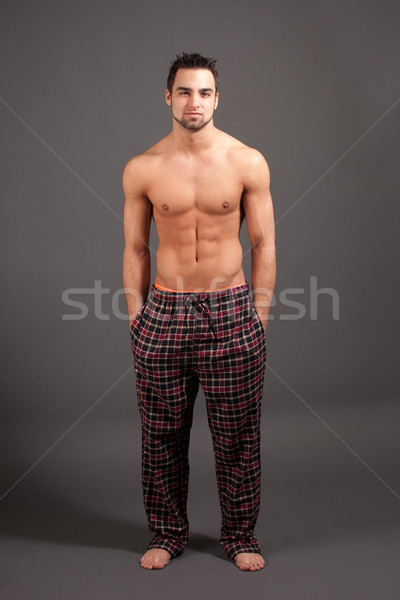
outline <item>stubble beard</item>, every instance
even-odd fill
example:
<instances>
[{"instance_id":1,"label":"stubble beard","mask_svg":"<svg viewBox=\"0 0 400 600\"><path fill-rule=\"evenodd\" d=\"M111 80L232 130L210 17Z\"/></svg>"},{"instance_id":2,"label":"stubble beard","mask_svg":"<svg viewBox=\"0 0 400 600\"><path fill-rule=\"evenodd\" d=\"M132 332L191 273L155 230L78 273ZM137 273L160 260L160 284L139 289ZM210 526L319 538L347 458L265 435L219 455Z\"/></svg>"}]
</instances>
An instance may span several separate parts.
<instances>
[{"instance_id":1,"label":"stubble beard","mask_svg":"<svg viewBox=\"0 0 400 600\"><path fill-rule=\"evenodd\" d=\"M172 115L175 120L176 121L183 127L186 129L194 131L199 130L205 126L212 120L213 116L213 113L211 116L206 122L204 119L204 115L200 121L185 118L179 119L174 115L172 110L171 108Z\"/></svg>"}]
</instances>

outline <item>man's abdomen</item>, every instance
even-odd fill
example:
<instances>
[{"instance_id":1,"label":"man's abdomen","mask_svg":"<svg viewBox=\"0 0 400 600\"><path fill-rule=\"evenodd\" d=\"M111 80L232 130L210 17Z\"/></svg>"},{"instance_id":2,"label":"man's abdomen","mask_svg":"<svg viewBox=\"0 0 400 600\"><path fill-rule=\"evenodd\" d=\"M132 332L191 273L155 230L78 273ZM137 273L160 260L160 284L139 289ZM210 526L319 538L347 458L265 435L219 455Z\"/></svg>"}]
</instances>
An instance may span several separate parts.
<instances>
[{"instance_id":1,"label":"man's abdomen","mask_svg":"<svg viewBox=\"0 0 400 600\"><path fill-rule=\"evenodd\" d=\"M243 282L244 276L242 265L243 252L239 239L221 241L220 240L185 244L180 244L177 248L174 244L160 243L157 253L157 273L156 282L165 287L176 290L212 290L237 285Z\"/></svg>"}]
</instances>

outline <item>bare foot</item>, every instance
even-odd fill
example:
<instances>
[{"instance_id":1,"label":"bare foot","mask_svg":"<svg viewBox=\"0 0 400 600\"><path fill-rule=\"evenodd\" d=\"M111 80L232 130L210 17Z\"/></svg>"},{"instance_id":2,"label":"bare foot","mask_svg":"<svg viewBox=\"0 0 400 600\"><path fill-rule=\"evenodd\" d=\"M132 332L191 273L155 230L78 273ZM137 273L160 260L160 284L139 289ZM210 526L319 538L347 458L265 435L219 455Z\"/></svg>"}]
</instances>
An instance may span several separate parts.
<instances>
[{"instance_id":1,"label":"bare foot","mask_svg":"<svg viewBox=\"0 0 400 600\"><path fill-rule=\"evenodd\" d=\"M140 560L140 564L143 568L150 569L160 569L166 566L170 560L170 554L166 551L162 549L158 548L152 548L145 553Z\"/></svg>"},{"instance_id":2,"label":"bare foot","mask_svg":"<svg viewBox=\"0 0 400 600\"><path fill-rule=\"evenodd\" d=\"M235 556L234 560L236 565L238 566L240 570L245 570L254 571L262 569L265 565L265 561L261 555L257 553L240 553Z\"/></svg>"}]
</instances>

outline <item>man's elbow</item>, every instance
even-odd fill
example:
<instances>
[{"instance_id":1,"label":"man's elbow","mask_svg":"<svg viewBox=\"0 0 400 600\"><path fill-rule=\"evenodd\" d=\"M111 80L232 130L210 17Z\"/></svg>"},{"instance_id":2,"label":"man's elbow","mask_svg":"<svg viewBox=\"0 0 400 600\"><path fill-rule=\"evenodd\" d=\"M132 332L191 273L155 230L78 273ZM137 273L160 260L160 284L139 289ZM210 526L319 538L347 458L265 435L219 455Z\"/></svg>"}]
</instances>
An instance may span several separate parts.
<instances>
[{"instance_id":1,"label":"man's elbow","mask_svg":"<svg viewBox=\"0 0 400 600\"><path fill-rule=\"evenodd\" d=\"M124 258L137 259L147 259L150 255L150 250L148 245L143 242L137 242L133 243L125 244L124 253Z\"/></svg>"},{"instance_id":2,"label":"man's elbow","mask_svg":"<svg viewBox=\"0 0 400 600\"><path fill-rule=\"evenodd\" d=\"M276 254L275 240L269 236L260 236L252 245L252 250L256 253L261 253L273 256Z\"/></svg>"}]
</instances>

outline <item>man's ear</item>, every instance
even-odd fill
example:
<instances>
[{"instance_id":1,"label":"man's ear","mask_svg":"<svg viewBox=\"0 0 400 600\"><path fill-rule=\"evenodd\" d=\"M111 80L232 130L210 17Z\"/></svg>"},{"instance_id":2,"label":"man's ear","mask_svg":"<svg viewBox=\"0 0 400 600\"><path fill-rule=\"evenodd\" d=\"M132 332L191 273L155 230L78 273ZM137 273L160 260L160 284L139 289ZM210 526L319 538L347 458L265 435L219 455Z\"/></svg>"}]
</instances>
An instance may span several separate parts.
<instances>
[{"instance_id":1,"label":"man's ear","mask_svg":"<svg viewBox=\"0 0 400 600\"><path fill-rule=\"evenodd\" d=\"M218 105L219 97L219 92L216 92L215 99L215 104L214 109L215 111Z\"/></svg>"},{"instance_id":2,"label":"man's ear","mask_svg":"<svg viewBox=\"0 0 400 600\"><path fill-rule=\"evenodd\" d=\"M168 105L171 105L171 94L169 90L167 89L166 88L165 96L165 100Z\"/></svg>"}]
</instances>

